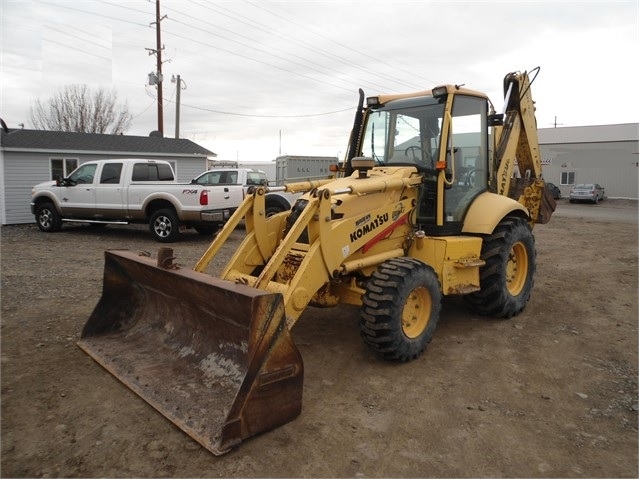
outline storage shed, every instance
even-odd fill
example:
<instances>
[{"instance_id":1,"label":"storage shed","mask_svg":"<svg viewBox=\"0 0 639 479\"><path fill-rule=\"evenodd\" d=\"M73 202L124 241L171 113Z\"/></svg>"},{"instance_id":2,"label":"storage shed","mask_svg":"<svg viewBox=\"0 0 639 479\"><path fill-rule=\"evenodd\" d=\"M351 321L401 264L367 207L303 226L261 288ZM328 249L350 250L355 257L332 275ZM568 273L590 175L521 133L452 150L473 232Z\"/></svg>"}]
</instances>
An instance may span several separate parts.
<instances>
[{"instance_id":1,"label":"storage shed","mask_svg":"<svg viewBox=\"0 0 639 479\"><path fill-rule=\"evenodd\" d=\"M67 175L81 164L91 160L125 158L140 158L164 160L172 164L179 182L187 182L207 169L207 158L217 155L187 139L175 139L169 138L62 132L38 130L9 129L0 131L0 214L1 224L34 223L34 218L30 211L30 198L31 188L36 184Z\"/></svg>"},{"instance_id":2,"label":"storage shed","mask_svg":"<svg viewBox=\"0 0 639 479\"><path fill-rule=\"evenodd\" d=\"M292 182L313 179L325 178L331 175L330 166L338 163L338 158L334 157L320 156L303 156L285 155L276 157L276 179L278 183L286 181Z\"/></svg>"}]
</instances>

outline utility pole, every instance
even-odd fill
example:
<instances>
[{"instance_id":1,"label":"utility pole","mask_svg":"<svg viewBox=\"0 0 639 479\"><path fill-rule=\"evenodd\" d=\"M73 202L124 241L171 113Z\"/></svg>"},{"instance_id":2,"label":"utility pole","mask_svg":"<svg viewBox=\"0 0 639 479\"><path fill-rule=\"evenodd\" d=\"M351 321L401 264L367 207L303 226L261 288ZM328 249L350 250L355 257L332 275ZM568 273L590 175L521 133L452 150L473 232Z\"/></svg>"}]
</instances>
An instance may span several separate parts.
<instances>
[{"instance_id":1,"label":"utility pole","mask_svg":"<svg viewBox=\"0 0 639 479\"><path fill-rule=\"evenodd\" d=\"M177 139L179 138L179 134L180 108L180 102L181 82L180 75L177 75L177 81L176 104L176 117L175 138Z\"/></svg>"},{"instance_id":2,"label":"utility pole","mask_svg":"<svg viewBox=\"0 0 639 479\"><path fill-rule=\"evenodd\" d=\"M156 52L158 79L158 129L163 136L163 94L162 85L163 81L162 74L162 64L161 53L162 49L161 38L161 32L160 23L162 19L160 16L160 0L156 0Z\"/></svg>"},{"instance_id":3,"label":"utility pole","mask_svg":"<svg viewBox=\"0 0 639 479\"><path fill-rule=\"evenodd\" d=\"M179 137L180 112L180 101L182 85L183 84L185 85L184 87L186 90L186 84L182 81L180 75L172 76L171 82L176 84L176 115L175 134L175 138L178 139Z\"/></svg>"},{"instance_id":4,"label":"utility pole","mask_svg":"<svg viewBox=\"0 0 639 479\"><path fill-rule=\"evenodd\" d=\"M151 23L156 25L156 49L145 48L149 51L149 55L154 54L156 55L156 81L158 96L158 130L163 137L164 133L163 116L163 98L162 85L163 81L162 68L162 58L161 53L164 47L161 42L161 32L160 23L166 16L160 17L160 0L156 0L156 21Z\"/></svg>"}]
</instances>

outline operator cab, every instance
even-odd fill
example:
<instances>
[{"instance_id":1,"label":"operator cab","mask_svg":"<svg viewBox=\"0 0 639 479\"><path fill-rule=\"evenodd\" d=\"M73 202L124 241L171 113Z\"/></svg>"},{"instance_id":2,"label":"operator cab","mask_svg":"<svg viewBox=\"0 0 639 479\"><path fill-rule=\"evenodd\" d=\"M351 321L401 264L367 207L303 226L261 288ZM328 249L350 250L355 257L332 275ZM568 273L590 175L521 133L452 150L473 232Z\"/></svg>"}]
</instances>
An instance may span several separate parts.
<instances>
[{"instance_id":1,"label":"operator cab","mask_svg":"<svg viewBox=\"0 0 639 479\"><path fill-rule=\"evenodd\" d=\"M369 99L369 108L364 127L361 148L361 156L373 158L377 166L414 166L424 177L418 201L416 224L430 235L451 235L460 233L467 210L475 197L488 189L488 100L484 97L459 93L449 94L450 87L442 87L432 91L446 89L442 94L392 99L383 104L375 102L377 98ZM443 198L443 205L438 205L438 198ZM438 222L438 209L441 208L441 215Z\"/></svg>"}]
</instances>

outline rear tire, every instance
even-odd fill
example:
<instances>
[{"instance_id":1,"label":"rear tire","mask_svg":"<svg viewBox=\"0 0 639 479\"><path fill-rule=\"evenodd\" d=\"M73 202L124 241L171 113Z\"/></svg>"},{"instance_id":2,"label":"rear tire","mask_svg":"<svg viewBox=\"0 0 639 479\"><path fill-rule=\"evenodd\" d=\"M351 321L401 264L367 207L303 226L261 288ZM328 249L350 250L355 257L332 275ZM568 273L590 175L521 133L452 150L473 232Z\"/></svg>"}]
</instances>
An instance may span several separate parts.
<instances>
[{"instance_id":1,"label":"rear tire","mask_svg":"<svg viewBox=\"0 0 639 479\"><path fill-rule=\"evenodd\" d=\"M476 312L483 315L504 318L510 318L522 312L529 300L534 282L534 274L536 267L536 255L534 238L530 228L523 218L507 217L498 224L493 233L483 241L481 258L487 263L480 269L480 291L464 297L465 301Z\"/></svg>"},{"instance_id":2,"label":"rear tire","mask_svg":"<svg viewBox=\"0 0 639 479\"><path fill-rule=\"evenodd\" d=\"M44 232L56 232L61 230L62 224L61 218L53 204L49 202L45 202L38 205L36 211L35 216L36 222L40 230Z\"/></svg>"},{"instance_id":3,"label":"rear tire","mask_svg":"<svg viewBox=\"0 0 639 479\"><path fill-rule=\"evenodd\" d=\"M287 210L285 208L278 204L272 204L274 205L270 205L266 206L265 213L266 217L268 218L275 215Z\"/></svg>"},{"instance_id":4,"label":"rear tire","mask_svg":"<svg viewBox=\"0 0 639 479\"><path fill-rule=\"evenodd\" d=\"M425 349L431 340L438 321L441 304L441 294L439 281L435 272L431 267L413 258L397 258L382 263L367 283L366 290L362 298L363 303L360 309L360 330L366 344L374 351L387 360L408 361L417 358Z\"/></svg>"},{"instance_id":5,"label":"rear tire","mask_svg":"<svg viewBox=\"0 0 639 479\"><path fill-rule=\"evenodd\" d=\"M179 221L176 212L172 209L166 208L164 209L160 209L153 213L150 219L149 224L150 231L158 242L169 243L177 241L179 237Z\"/></svg>"}]
</instances>

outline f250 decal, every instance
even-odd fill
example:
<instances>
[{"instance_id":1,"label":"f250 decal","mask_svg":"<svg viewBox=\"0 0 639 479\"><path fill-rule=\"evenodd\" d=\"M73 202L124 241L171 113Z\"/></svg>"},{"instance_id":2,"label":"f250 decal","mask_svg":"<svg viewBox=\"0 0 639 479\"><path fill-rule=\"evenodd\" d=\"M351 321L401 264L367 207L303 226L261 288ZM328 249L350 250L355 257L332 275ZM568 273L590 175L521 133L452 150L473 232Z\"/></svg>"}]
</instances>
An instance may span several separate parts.
<instances>
[{"instance_id":1,"label":"f250 decal","mask_svg":"<svg viewBox=\"0 0 639 479\"><path fill-rule=\"evenodd\" d=\"M196 189L184 189L183 191L182 189L182 194L185 195L196 195L198 194L198 190Z\"/></svg>"}]
</instances>

